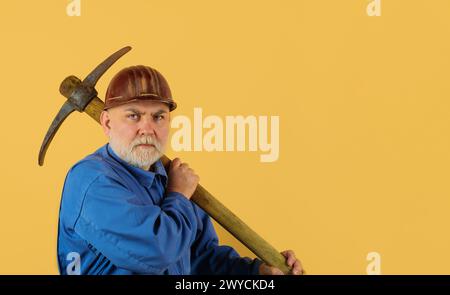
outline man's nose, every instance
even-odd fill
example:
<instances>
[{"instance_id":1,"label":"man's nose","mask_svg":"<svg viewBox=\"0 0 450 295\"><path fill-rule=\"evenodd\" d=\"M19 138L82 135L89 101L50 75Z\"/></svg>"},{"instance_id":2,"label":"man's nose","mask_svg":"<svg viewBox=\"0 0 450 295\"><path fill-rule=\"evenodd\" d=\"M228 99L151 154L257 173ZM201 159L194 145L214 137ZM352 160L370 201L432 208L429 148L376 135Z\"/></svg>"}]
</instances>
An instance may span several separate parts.
<instances>
[{"instance_id":1,"label":"man's nose","mask_svg":"<svg viewBox=\"0 0 450 295\"><path fill-rule=\"evenodd\" d=\"M139 127L139 135L155 135L155 128L156 126L153 120L153 118L145 117L141 120Z\"/></svg>"}]
</instances>

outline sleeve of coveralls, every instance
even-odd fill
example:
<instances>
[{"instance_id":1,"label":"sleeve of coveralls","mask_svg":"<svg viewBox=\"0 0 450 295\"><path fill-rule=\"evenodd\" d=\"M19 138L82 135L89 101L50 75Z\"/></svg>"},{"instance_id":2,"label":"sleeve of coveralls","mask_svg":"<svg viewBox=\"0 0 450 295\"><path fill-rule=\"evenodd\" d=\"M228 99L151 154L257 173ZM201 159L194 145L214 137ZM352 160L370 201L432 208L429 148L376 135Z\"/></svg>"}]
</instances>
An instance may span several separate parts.
<instances>
[{"instance_id":1,"label":"sleeve of coveralls","mask_svg":"<svg viewBox=\"0 0 450 295\"><path fill-rule=\"evenodd\" d=\"M259 267L262 261L258 259L251 259L247 257L241 257L232 247L224 245L218 245L218 238L210 218L203 210L196 205L194 205L195 209L199 212L198 230L197 238L195 241L191 249L191 274L214 274L221 275L225 274L236 275L255 275L259 274Z\"/></svg>"},{"instance_id":2,"label":"sleeve of coveralls","mask_svg":"<svg viewBox=\"0 0 450 295\"><path fill-rule=\"evenodd\" d=\"M136 196L125 187L110 177L102 175L91 184L85 195L81 211L75 225L75 231L103 254L116 266L143 274L160 274L170 265L179 260L181 254L188 250L195 238L197 223L195 214L191 202L179 193L169 193L163 200L160 206L149 204L136 204Z\"/></svg>"}]
</instances>

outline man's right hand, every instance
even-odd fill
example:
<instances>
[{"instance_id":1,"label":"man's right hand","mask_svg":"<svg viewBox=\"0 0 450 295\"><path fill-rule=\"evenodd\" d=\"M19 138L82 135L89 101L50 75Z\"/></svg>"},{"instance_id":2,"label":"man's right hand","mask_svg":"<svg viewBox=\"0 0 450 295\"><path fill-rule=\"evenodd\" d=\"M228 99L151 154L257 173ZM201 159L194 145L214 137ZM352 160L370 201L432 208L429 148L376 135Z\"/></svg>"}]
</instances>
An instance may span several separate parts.
<instances>
[{"instance_id":1,"label":"man's right hand","mask_svg":"<svg viewBox=\"0 0 450 295\"><path fill-rule=\"evenodd\" d=\"M167 192L176 192L180 193L184 196L189 199L191 198L198 184L199 180L199 176L195 173L193 169L189 168L188 163L182 163L179 158L176 158L171 161L169 169L168 180L168 185Z\"/></svg>"}]
</instances>

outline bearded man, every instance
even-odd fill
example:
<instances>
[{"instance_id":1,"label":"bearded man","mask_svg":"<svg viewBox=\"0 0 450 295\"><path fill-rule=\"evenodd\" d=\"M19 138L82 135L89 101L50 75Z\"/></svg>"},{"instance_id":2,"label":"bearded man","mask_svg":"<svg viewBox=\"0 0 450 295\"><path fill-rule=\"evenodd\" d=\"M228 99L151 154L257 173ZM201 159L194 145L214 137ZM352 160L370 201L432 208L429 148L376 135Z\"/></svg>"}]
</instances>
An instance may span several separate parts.
<instances>
[{"instance_id":1,"label":"bearded man","mask_svg":"<svg viewBox=\"0 0 450 295\"><path fill-rule=\"evenodd\" d=\"M101 125L110 142L77 163L69 170L64 185L60 209L58 235L58 263L60 274L283 274L280 270L265 264L261 260L242 257L231 247L218 244L218 238L209 216L190 199L199 181L199 177L188 165L177 158L172 161L167 174L160 159L167 144L170 126L170 114L177 106L173 99L167 82L159 72L147 66L133 66L122 70L114 76L108 87L105 99L105 107L101 115ZM286 259L286 263L293 268L293 274L300 274L303 268L292 250L282 251Z\"/></svg>"}]
</instances>

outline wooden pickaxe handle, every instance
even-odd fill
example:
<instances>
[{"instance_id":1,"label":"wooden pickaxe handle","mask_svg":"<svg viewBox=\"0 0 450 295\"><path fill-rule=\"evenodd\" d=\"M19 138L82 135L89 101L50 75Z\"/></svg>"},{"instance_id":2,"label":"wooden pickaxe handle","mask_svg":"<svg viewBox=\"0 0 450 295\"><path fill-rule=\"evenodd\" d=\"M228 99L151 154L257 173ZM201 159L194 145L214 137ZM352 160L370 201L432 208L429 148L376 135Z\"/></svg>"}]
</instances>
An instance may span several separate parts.
<instances>
[{"instance_id":1,"label":"wooden pickaxe handle","mask_svg":"<svg viewBox=\"0 0 450 295\"><path fill-rule=\"evenodd\" d=\"M221 203L203 187L199 183L191 199L195 203L206 212L223 227L261 259L266 263L270 265L278 268L286 274L290 274L292 270L285 264L286 258L261 237ZM89 103L84 110L89 116L100 124L100 115L104 107L104 102L95 96ZM60 90L64 96L69 97L77 85L81 83L79 79L73 76L68 76L62 83ZM161 159L167 171L171 160L164 155Z\"/></svg>"}]
</instances>

